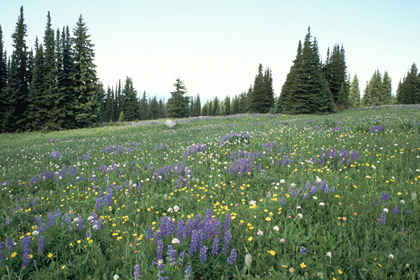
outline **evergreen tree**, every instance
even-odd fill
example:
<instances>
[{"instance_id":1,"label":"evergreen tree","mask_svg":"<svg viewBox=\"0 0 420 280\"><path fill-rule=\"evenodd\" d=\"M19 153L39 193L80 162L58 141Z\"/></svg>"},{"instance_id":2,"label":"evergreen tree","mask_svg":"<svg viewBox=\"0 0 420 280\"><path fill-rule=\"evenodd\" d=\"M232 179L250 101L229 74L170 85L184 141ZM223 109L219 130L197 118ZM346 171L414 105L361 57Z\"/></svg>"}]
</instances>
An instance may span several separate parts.
<instances>
[{"instance_id":1,"label":"evergreen tree","mask_svg":"<svg viewBox=\"0 0 420 280\"><path fill-rule=\"evenodd\" d=\"M348 102L347 98L348 94L347 72L347 68L345 60L345 52L343 46L340 47L337 43L333 48L331 56L330 57L328 48L327 59L323 67L323 71L334 100L334 103L339 107L345 107ZM340 90L343 91L339 97Z\"/></svg>"},{"instance_id":2,"label":"evergreen tree","mask_svg":"<svg viewBox=\"0 0 420 280\"><path fill-rule=\"evenodd\" d=\"M349 106L352 107L356 107L360 106L360 92L359 83L356 73L353 77L353 80L352 80L349 92Z\"/></svg>"},{"instance_id":3,"label":"evergreen tree","mask_svg":"<svg viewBox=\"0 0 420 280\"><path fill-rule=\"evenodd\" d=\"M62 127L68 129L76 127L74 105L76 102L76 96L74 93L74 89L76 84L73 78L75 75L75 71L74 62L72 54L72 45L69 28L68 26L63 28L60 35L61 39L57 41L57 92L58 98L57 102L59 105L57 106L59 111L55 114L58 118L57 123Z\"/></svg>"},{"instance_id":4,"label":"evergreen tree","mask_svg":"<svg viewBox=\"0 0 420 280\"><path fill-rule=\"evenodd\" d=\"M175 88L175 92L171 92L171 99L170 97L167 103L167 111L168 117L179 118L187 117L189 114L189 97L186 96L187 90L183 82L178 78L177 78L175 83L173 84Z\"/></svg>"},{"instance_id":5,"label":"evergreen tree","mask_svg":"<svg viewBox=\"0 0 420 280\"><path fill-rule=\"evenodd\" d=\"M239 100L238 96L234 96L234 97L231 102L231 114L234 115L239 113Z\"/></svg>"},{"instance_id":6,"label":"evergreen tree","mask_svg":"<svg viewBox=\"0 0 420 280\"><path fill-rule=\"evenodd\" d=\"M12 53L10 64L8 71L8 77L5 97L8 103L4 116L4 128L9 131L22 130L26 127L26 123L27 105L28 99L30 78L31 74L29 70L29 53L27 49L26 41L25 37L27 37L27 27L24 20L23 5L20 9L20 13L15 31L12 35L14 49Z\"/></svg>"},{"instance_id":7,"label":"evergreen tree","mask_svg":"<svg viewBox=\"0 0 420 280\"><path fill-rule=\"evenodd\" d=\"M146 92L144 90L143 95L139 103L139 108L140 112L139 117L140 120L146 120L150 118L150 114L149 110L150 110L148 101L146 96Z\"/></svg>"},{"instance_id":8,"label":"evergreen tree","mask_svg":"<svg viewBox=\"0 0 420 280\"><path fill-rule=\"evenodd\" d=\"M397 103L402 104L420 104L420 77L418 73L418 70L415 63L413 63L410 69L407 74L403 79L403 81L399 83L397 91Z\"/></svg>"},{"instance_id":9,"label":"evergreen tree","mask_svg":"<svg viewBox=\"0 0 420 280\"><path fill-rule=\"evenodd\" d=\"M2 29L0 24L0 132L4 130L3 121L5 117L5 112L7 108L6 92L7 78L7 59L6 52L4 49L3 34Z\"/></svg>"},{"instance_id":10,"label":"evergreen tree","mask_svg":"<svg viewBox=\"0 0 420 280\"><path fill-rule=\"evenodd\" d=\"M161 116L160 115L159 103L156 96L153 97L153 98L149 100L150 115L150 119L157 119Z\"/></svg>"},{"instance_id":11,"label":"evergreen tree","mask_svg":"<svg viewBox=\"0 0 420 280\"><path fill-rule=\"evenodd\" d=\"M366 87L363 98L362 99L362 105L366 107L375 106L380 105L380 98L382 90L382 76L378 69L376 70L369 81Z\"/></svg>"},{"instance_id":12,"label":"evergreen tree","mask_svg":"<svg viewBox=\"0 0 420 280\"><path fill-rule=\"evenodd\" d=\"M165 100L160 99L159 102L159 109L160 113L159 118L163 118L166 117L167 113L167 106L164 101Z\"/></svg>"},{"instance_id":13,"label":"evergreen tree","mask_svg":"<svg viewBox=\"0 0 420 280\"><path fill-rule=\"evenodd\" d=\"M105 103L105 113L104 122L111 122L115 121L115 107L114 94L110 87L108 87L107 90L107 95Z\"/></svg>"},{"instance_id":14,"label":"evergreen tree","mask_svg":"<svg viewBox=\"0 0 420 280\"><path fill-rule=\"evenodd\" d=\"M322 72L317 43L315 39L311 40L310 30L309 28L302 49L299 43L298 52L294 64L291 68L291 70L282 89L282 95L284 95L279 105L281 106L283 112L299 114L318 113L335 112L335 104L327 82Z\"/></svg>"},{"instance_id":15,"label":"evergreen tree","mask_svg":"<svg viewBox=\"0 0 420 280\"><path fill-rule=\"evenodd\" d=\"M302 44L300 40L299 40L296 58L295 59L286 77L285 83L283 84L280 95L276 102L274 112L276 113L289 111L291 109L292 97L292 93L296 90L299 68L301 64L302 56Z\"/></svg>"},{"instance_id":16,"label":"evergreen tree","mask_svg":"<svg viewBox=\"0 0 420 280\"><path fill-rule=\"evenodd\" d=\"M28 99L28 108L27 115L28 121L27 125L28 129L37 130L44 128L46 123L48 122L49 113L49 109L44 105L45 99L46 83L44 78L45 68L45 61L43 45L39 43L37 37L35 45L35 52L34 65L32 77Z\"/></svg>"},{"instance_id":17,"label":"evergreen tree","mask_svg":"<svg viewBox=\"0 0 420 280\"><path fill-rule=\"evenodd\" d=\"M199 94L197 92L196 98L195 96L194 107L194 116L200 116L201 114L201 102Z\"/></svg>"},{"instance_id":18,"label":"evergreen tree","mask_svg":"<svg viewBox=\"0 0 420 280\"><path fill-rule=\"evenodd\" d=\"M231 115L231 103L230 99L231 100L229 96L226 96L225 100L224 101L224 115Z\"/></svg>"},{"instance_id":19,"label":"evergreen tree","mask_svg":"<svg viewBox=\"0 0 420 280\"><path fill-rule=\"evenodd\" d=\"M218 100L217 96L213 99L212 104L212 111L211 115L214 116L221 115L221 110L220 110L221 108L219 98Z\"/></svg>"},{"instance_id":20,"label":"evergreen tree","mask_svg":"<svg viewBox=\"0 0 420 280\"><path fill-rule=\"evenodd\" d=\"M74 67L73 79L75 84L74 93L76 97L73 106L75 121L77 127L89 127L93 125L97 119L99 105L96 99L97 93L99 89L98 87L96 71L96 65L93 63L94 57L93 45L88 34L88 29L81 15L73 31L74 38L73 39Z\"/></svg>"},{"instance_id":21,"label":"evergreen tree","mask_svg":"<svg viewBox=\"0 0 420 280\"><path fill-rule=\"evenodd\" d=\"M139 104L137 96L137 92L134 87L132 79L128 77L126 77L124 88L122 92L122 93L124 97L124 106L122 111L124 112L124 120L127 121L133 121L139 119ZM141 112L144 114L147 112Z\"/></svg>"},{"instance_id":22,"label":"evergreen tree","mask_svg":"<svg viewBox=\"0 0 420 280\"><path fill-rule=\"evenodd\" d=\"M253 88L249 96L248 105L251 112L263 113L267 113L274 104L274 93L272 85L272 77L271 70L267 68L263 73L263 68L261 63L258 68L258 73L255 78Z\"/></svg>"},{"instance_id":23,"label":"evergreen tree","mask_svg":"<svg viewBox=\"0 0 420 280\"><path fill-rule=\"evenodd\" d=\"M391 104L392 96L392 81L387 71L385 71L384 74L382 82L381 94L380 99L380 104L383 105L389 105Z\"/></svg>"}]
</instances>

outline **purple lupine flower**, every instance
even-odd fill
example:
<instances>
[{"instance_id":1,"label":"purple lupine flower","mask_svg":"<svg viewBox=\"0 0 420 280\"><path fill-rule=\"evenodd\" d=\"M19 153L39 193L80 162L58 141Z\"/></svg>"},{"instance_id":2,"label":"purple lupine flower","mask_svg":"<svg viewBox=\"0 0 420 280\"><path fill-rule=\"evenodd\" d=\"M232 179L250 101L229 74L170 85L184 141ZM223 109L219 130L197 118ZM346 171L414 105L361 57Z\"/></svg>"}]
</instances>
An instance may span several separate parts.
<instances>
[{"instance_id":1,"label":"purple lupine flower","mask_svg":"<svg viewBox=\"0 0 420 280\"><path fill-rule=\"evenodd\" d=\"M189 279L190 279L192 271L192 267L193 266L189 265L185 268L185 274L184 279L188 280Z\"/></svg>"},{"instance_id":2,"label":"purple lupine flower","mask_svg":"<svg viewBox=\"0 0 420 280\"><path fill-rule=\"evenodd\" d=\"M228 259L227 258L227 263L231 265L233 265L233 262L235 262L237 257L237 254L236 249L232 249L230 253L230 255Z\"/></svg>"},{"instance_id":3,"label":"purple lupine flower","mask_svg":"<svg viewBox=\"0 0 420 280\"><path fill-rule=\"evenodd\" d=\"M386 217L386 212L382 212L380 215L379 220L378 218L379 224L384 225L386 224L386 219L387 215Z\"/></svg>"},{"instance_id":4,"label":"purple lupine flower","mask_svg":"<svg viewBox=\"0 0 420 280\"><path fill-rule=\"evenodd\" d=\"M376 126L374 126L370 128L370 129L371 134L373 132L379 131L383 131L384 127L385 126L378 125Z\"/></svg>"},{"instance_id":5,"label":"purple lupine flower","mask_svg":"<svg viewBox=\"0 0 420 280\"><path fill-rule=\"evenodd\" d=\"M175 266L176 265L177 255L177 251L175 249L174 250L172 245L168 245L168 249L166 254L168 257L168 261L169 261L171 266Z\"/></svg>"},{"instance_id":6,"label":"purple lupine flower","mask_svg":"<svg viewBox=\"0 0 420 280\"><path fill-rule=\"evenodd\" d=\"M162 240L161 239L157 239L155 240L156 248L156 252L157 260L159 260L163 258L163 254L164 244Z\"/></svg>"},{"instance_id":7,"label":"purple lupine flower","mask_svg":"<svg viewBox=\"0 0 420 280\"><path fill-rule=\"evenodd\" d=\"M183 262L184 261L186 252L184 251L183 251L179 254L178 261L178 266L182 266Z\"/></svg>"},{"instance_id":8,"label":"purple lupine flower","mask_svg":"<svg viewBox=\"0 0 420 280\"><path fill-rule=\"evenodd\" d=\"M202 245L203 240L202 239L202 231L200 230L194 230L192 231L190 247L188 254L189 252L189 255L192 255L200 249Z\"/></svg>"},{"instance_id":9,"label":"purple lupine flower","mask_svg":"<svg viewBox=\"0 0 420 280\"><path fill-rule=\"evenodd\" d=\"M10 224L12 220L11 218L7 217L6 216L5 224L6 226L10 225Z\"/></svg>"},{"instance_id":10,"label":"purple lupine flower","mask_svg":"<svg viewBox=\"0 0 420 280\"><path fill-rule=\"evenodd\" d=\"M208 248L206 246L202 246L200 250L200 252L199 259L201 263L204 263L207 259L207 252Z\"/></svg>"},{"instance_id":11,"label":"purple lupine flower","mask_svg":"<svg viewBox=\"0 0 420 280\"><path fill-rule=\"evenodd\" d=\"M299 253L303 255L307 255L306 249L307 250L304 246L301 246L299 250Z\"/></svg>"},{"instance_id":12,"label":"purple lupine flower","mask_svg":"<svg viewBox=\"0 0 420 280\"><path fill-rule=\"evenodd\" d=\"M359 151L357 151L351 150L350 153L350 159L353 161L357 161L359 157L359 153L360 155Z\"/></svg>"},{"instance_id":13,"label":"purple lupine flower","mask_svg":"<svg viewBox=\"0 0 420 280\"><path fill-rule=\"evenodd\" d=\"M3 256L4 242L2 241L0 241L0 267L3 261Z\"/></svg>"},{"instance_id":14,"label":"purple lupine flower","mask_svg":"<svg viewBox=\"0 0 420 280\"><path fill-rule=\"evenodd\" d=\"M6 241L7 252L13 252L15 247L15 243L14 242L11 238L7 238Z\"/></svg>"},{"instance_id":15,"label":"purple lupine flower","mask_svg":"<svg viewBox=\"0 0 420 280\"><path fill-rule=\"evenodd\" d=\"M285 198L286 197L282 196L279 201L281 205L285 205L286 204L285 199Z\"/></svg>"},{"instance_id":16,"label":"purple lupine flower","mask_svg":"<svg viewBox=\"0 0 420 280\"><path fill-rule=\"evenodd\" d=\"M73 221L75 224L76 222L77 228L78 230L82 230L85 229L84 222L84 220L80 214L78 214L78 215Z\"/></svg>"},{"instance_id":17,"label":"purple lupine flower","mask_svg":"<svg viewBox=\"0 0 420 280\"><path fill-rule=\"evenodd\" d=\"M176 237L180 240L181 240L186 237L185 234L185 229L184 231L185 226L184 222L181 218L180 220L178 220L177 224L176 233Z\"/></svg>"},{"instance_id":18,"label":"purple lupine flower","mask_svg":"<svg viewBox=\"0 0 420 280\"><path fill-rule=\"evenodd\" d=\"M38 252L37 250L38 255L42 255L44 253L45 243L45 237L42 235L41 235L38 240Z\"/></svg>"},{"instance_id":19,"label":"purple lupine flower","mask_svg":"<svg viewBox=\"0 0 420 280\"><path fill-rule=\"evenodd\" d=\"M394 214L397 214L401 212L401 207L397 205L392 211Z\"/></svg>"},{"instance_id":20,"label":"purple lupine flower","mask_svg":"<svg viewBox=\"0 0 420 280\"><path fill-rule=\"evenodd\" d=\"M381 199L385 201L388 200L390 200L390 194L384 191L383 193L382 191L382 194Z\"/></svg>"},{"instance_id":21,"label":"purple lupine flower","mask_svg":"<svg viewBox=\"0 0 420 280\"><path fill-rule=\"evenodd\" d=\"M174 223L170 217L166 216L161 219L161 225L160 230L165 237L169 237L175 231L175 227Z\"/></svg>"},{"instance_id":22,"label":"purple lupine flower","mask_svg":"<svg viewBox=\"0 0 420 280\"><path fill-rule=\"evenodd\" d=\"M211 254L213 255L217 255L218 254L220 239L218 236L216 236L213 241L212 246Z\"/></svg>"},{"instance_id":23,"label":"purple lupine flower","mask_svg":"<svg viewBox=\"0 0 420 280\"><path fill-rule=\"evenodd\" d=\"M134 273L133 271L134 280L136 280L140 279L141 275L140 269L141 270L140 264L136 264L134 267Z\"/></svg>"},{"instance_id":24,"label":"purple lupine flower","mask_svg":"<svg viewBox=\"0 0 420 280\"><path fill-rule=\"evenodd\" d=\"M222 254L227 254L229 245L230 245L231 234L230 233L230 228L231 216L228 212L225 217L224 230L224 242L222 248Z\"/></svg>"},{"instance_id":25,"label":"purple lupine flower","mask_svg":"<svg viewBox=\"0 0 420 280\"><path fill-rule=\"evenodd\" d=\"M27 267L30 263L30 259L29 255L31 254L31 250L30 248L32 240L32 238L28 236L26 236L22 238L22 247L23 257L22 266L23 268Z\"/></svg>"},{"instance_id":26,"label":"purple lupine flower","mask_svg":"<svg viewBox=\"0 0 420 280\"><path fill-rule=\"evenodd\" d=\"M62 154L62 153L58 151L54 151L50 153L49 156L53 158L56 158L61 156Z\"/></svg>"}]
</instances>

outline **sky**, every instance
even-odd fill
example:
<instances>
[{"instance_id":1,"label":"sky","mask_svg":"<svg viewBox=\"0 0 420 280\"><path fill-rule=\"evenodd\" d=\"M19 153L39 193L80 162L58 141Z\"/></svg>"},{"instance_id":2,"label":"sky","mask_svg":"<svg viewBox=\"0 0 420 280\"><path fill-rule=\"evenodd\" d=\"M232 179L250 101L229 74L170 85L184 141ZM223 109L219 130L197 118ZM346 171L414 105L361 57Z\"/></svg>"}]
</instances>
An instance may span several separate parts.
<instances>
[{"instance_id":1,"label":"sky","mask_svg":"<svg viewBox=\"0 0 420 280\"><path fill-rule=\"evenodd\" d=\"M105 87L116 85L119 80L124 81L128 76L132 79L140 97L145 90L147 96L168 99L178 77L183 81L190 96L199 95L202 100L238 95L252 85L260 64L272 71L274 92L278 96L295 57L299 40L303 41L309 27L318 44L321 59L325 59L328 49L339 43L344 47L348 76L358 75L362 95L367 82L376 70L388 73L392 79L393 91L395 95L398 83L407 73L413 63L420 64L420 0L344 0L338 1L328 0L211 0L136 0L79 0L65 1L43 0L3 0L0 6L0 22L3 32L3 42L9 56L13 50L11 36L15 29L21 5L24 7L24 18L27 25L27 46L34 47L36 35L41 41L45 31L47 12L51 13L53 29L62 29L65 25L74 28L80 15L85 19L94 48L98 77Z\"/></svg>"}]
</instances>

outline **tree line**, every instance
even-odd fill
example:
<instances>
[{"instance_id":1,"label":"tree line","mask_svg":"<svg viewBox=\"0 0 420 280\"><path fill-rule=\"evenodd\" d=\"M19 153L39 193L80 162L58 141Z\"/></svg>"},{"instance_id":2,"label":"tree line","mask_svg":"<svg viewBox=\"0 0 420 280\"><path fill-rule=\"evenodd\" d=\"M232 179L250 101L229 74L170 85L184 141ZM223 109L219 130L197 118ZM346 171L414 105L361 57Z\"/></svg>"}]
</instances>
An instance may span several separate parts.
<instances>
[{"instance_id":1,"label":"tree line","mask_svg":"<svg viewBox=\"0 0 420 280\"><path fill-rule=\"evenodd\" d=\"M414 63L398 86L396 97L392 96L391 79L387 72L381 73L377 69L366 85L363 97L361 97L357 75L351 79L347 73L344 48L338 44L327 50L326 60L321 62L317 40L311 35L309 27L303 42L299 41L296 56L280 92L279 97L274 96L272 70L259 65L253 84L247 90L233 97L227 96L221 100L217 97L202 104L199 94L194 97L187 95L187 87L181 79L176 79L173 92L167 101L147 96L146 92L139 96L130 77L105 90L96 73L94 45L91 41L84 19L81 15L71 33L68 26L54 31L49 11L44 35L41 40L37 37L33 48L29 49L26 43L27 29L24 19L23 7L21 7L12 40L13 51L9 57L3 45L3 33L0 24L0 131L58 130L89 127L106 122L145 120L169 117L176 118L207 115L212 116L245 113L275 113L298 114L331 113L350 107L395 104L411 104L420 103L420 75Z\"/></svg>"}]
</instances>

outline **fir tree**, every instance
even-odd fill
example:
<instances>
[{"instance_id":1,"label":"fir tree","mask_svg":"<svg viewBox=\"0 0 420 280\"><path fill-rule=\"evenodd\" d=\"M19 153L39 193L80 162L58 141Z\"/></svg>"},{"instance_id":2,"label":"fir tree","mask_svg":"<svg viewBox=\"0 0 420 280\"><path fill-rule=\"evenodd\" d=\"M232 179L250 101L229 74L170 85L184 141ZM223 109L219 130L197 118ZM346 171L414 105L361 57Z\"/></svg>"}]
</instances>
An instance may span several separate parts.
<instances>
[{"instance_id":1,"label":"fir tree","mask_svg":"<svg viewBox=\"0 0 420 280\"><path fill-rule=\"evenodd\" d=\"M382 88L382 76L378 69L376 70L369 81L366 87L363 98L362 99L362 105L366 107L375 106L380 105L380 99Z\"/></svg>"},{"instance_id":2,"label":"fir tree","mask_svg":"<svg viewBox=\"0 0 420 280\"><path fill-rule=\"evenodd\" d=\"M30 78L31 74L29 70L29 53L27 49L26 41L25 37L27 37L27 27L24 20L23 5L20 9L20 13L15 31L12 35L14 49L12 53L10 65L8 72L8 77L6 91L7 108L4 115L4 128L9 131L22 130L26 127L26 123L27 105L28 99Z\"/></svg>"},{"instance_id":3,"label":"fir tree","mask_svg":"<svg viewBox=\"0 0 420 280\"><path fill-rule=\"evenodd\" d=\"M345 60L345 52L343 46L340 47L337 43L333 48L331 56L330 57L328 48L327 59L323 67L323 71L334 100L334 103L339 107L345 107L348 102L347 98L348 94L347 73L347 68ZM339 94L341 89L343 91Z\"/></svg>"},{"instance_id":4,"label":"fir tree","mask_svg":"<svg viewBox=\"0 0 420 280\"><path fill-rule=\"evenodd\" d=\"M124 115L124 120L127 121L133 121L139 119L144 119L146 113L145 111L141 112L143 114L140 118L139 113L139 104L137 96L137 92L134 87L132 79L128 77L126 77L124 88L122 92L122 93L124 97L124 105L123 109ZM143 110L148 108L142 108Z\"/></svg>"},{"instance_id":5,"label":"fir tree","mask_svg":"<svg viewBox=\"0 0 420 280\"><path fill-rule=\"evenodd\" d=\"M153 97L153 98L149 100L150 114L150 119L157 119L159 118L161 114L160 113L159 103L156 96Z\"/></svg>"},{"instance_id":6,"label":"fir tree","mask_svg":"<svg viewBox=\"0 0 420 280\"><path fill-rule=\"evenodd\" d=\"M110 87L108 87L107 90L107 95L105 103L105 114L104 121L107 122L111 122L115 121L115 107L114 94Z\"/></svg>"},{"instance_id":7,"label":"fir tree","mask_svg":"<svg viewBox=\"0 0 420 280\"><path fill-rule=\"evenodd\" d=\"M141 120L146 120L150 118L150 112L149 103L146 96L146 92L144 90L143 95L139 103L139 107L138 107L140 111L139 118Z\"/></svg>"},{"instance_id":8,"label":"fir tree","mask_svg":"<svg viewBox=\"0 0 420 280\"><path fill-rule=\"evenodd\" d=\"M183 82L178 78L177 78L175 83L173 84L175 88L175 92L171 92L171 99L170 97L167 103L167 111L168 117L179 118L187 117L189 114L189 97L186 96L187 90Z\"/></svg>"},{"instance_id":9,"label":"fir tree","mask_svg":"<svg viewBox=\"0 0 420 280\"><path fill-rule=\"evenodd\" d=\"M258 73L255 78L253 87L251 92L249 96L248 104L250 112L265 113L269 112L270 108L274 106L274 93L272 85L272 78L271 69L266 69L263 73L263 68L261 63L258 68Z\"/></svg>"},{"instance_id":10,"label":"fir tree","mask_svg":"<svg viewBox=\"0 0 420 280\"><path fill-rule=\"evenodd\" d=\"M418 73L418 70L414 62L411 67L406 76L404 76L403 81L399 83L397 91L397 103L402 104L420 104L420 77Z\"/></svg>"},{"instance_id":11,"label":"fir tree","mask_svg":"<svg viewBox=\"0 0 420 280\"><path fill-rule=\"evenodd\" d=\"M353 80L352 80L349 92L349 106L352 107L356 107L360 106L360 92L359 83L356 73L353 77Z\"/></svg>"},{"instance_id":12,"label":"fir tree","mask_svg":"<svg viewBox=\"0 0 420 280\"><path fill-rule=\"evenodd\" d=\"M4 130L3 121L5 117L5 112L7 108L6 92L7 78L7 59L6 52L4 49L3 34L2 29L0 24L0 132Z\"/></svg>"},{"instance_id":13,"label":"fir tree","mask_svg":"<svg viewBox=\"0 0 420 280\"><path fill-rule=\"evenodd\" d=\"M231 100L229 96L227 96L224 101L224 115L230 115L231 113L231 103L230 99Z\"/></svg>"},{"instance_id":14,"label":"fir tree","mask_svg":"<svg viewBox=\"0 0 420 280\"><path fill-rule=\"evenodd\" d=\"M382 105L389 105L391 104L392 96L392 81L387 71L385 71L384 74L382 81L382 86L381 90L380 103Z\"/></svg>"},{"instance_id":15,"label":"fir tree","mask_svg":"<svg viewBox=\"0 0 420 280\"><path fill-rule=\"evenodd\" d=\"M97 119L99 105L95 97L97 96L98 87L96 71L96 65L93 63L94 57L93 45L88 34L88 29L81 15L73 31L74 38L73 39L74 67L73 79L75 84L74 93L76 97L73 107L75 122L76 126L80 128L92 126Z\"/></svg>"},{"instance_id":16,"label":"fir tree","mask_svg":"<svg viewBox=\"0 0 420 280\"><path fill-rule=\"evenodd\" d=\"M282 108L281 111L284 112L297 114L320 113L335 112L335 106L332 95L327 82L322 72L316 39L312 40L309 28L302 48L298 46L298 53L284 85L282 89L281 100L278 105Z\"/></svg>"}]
</instances>

